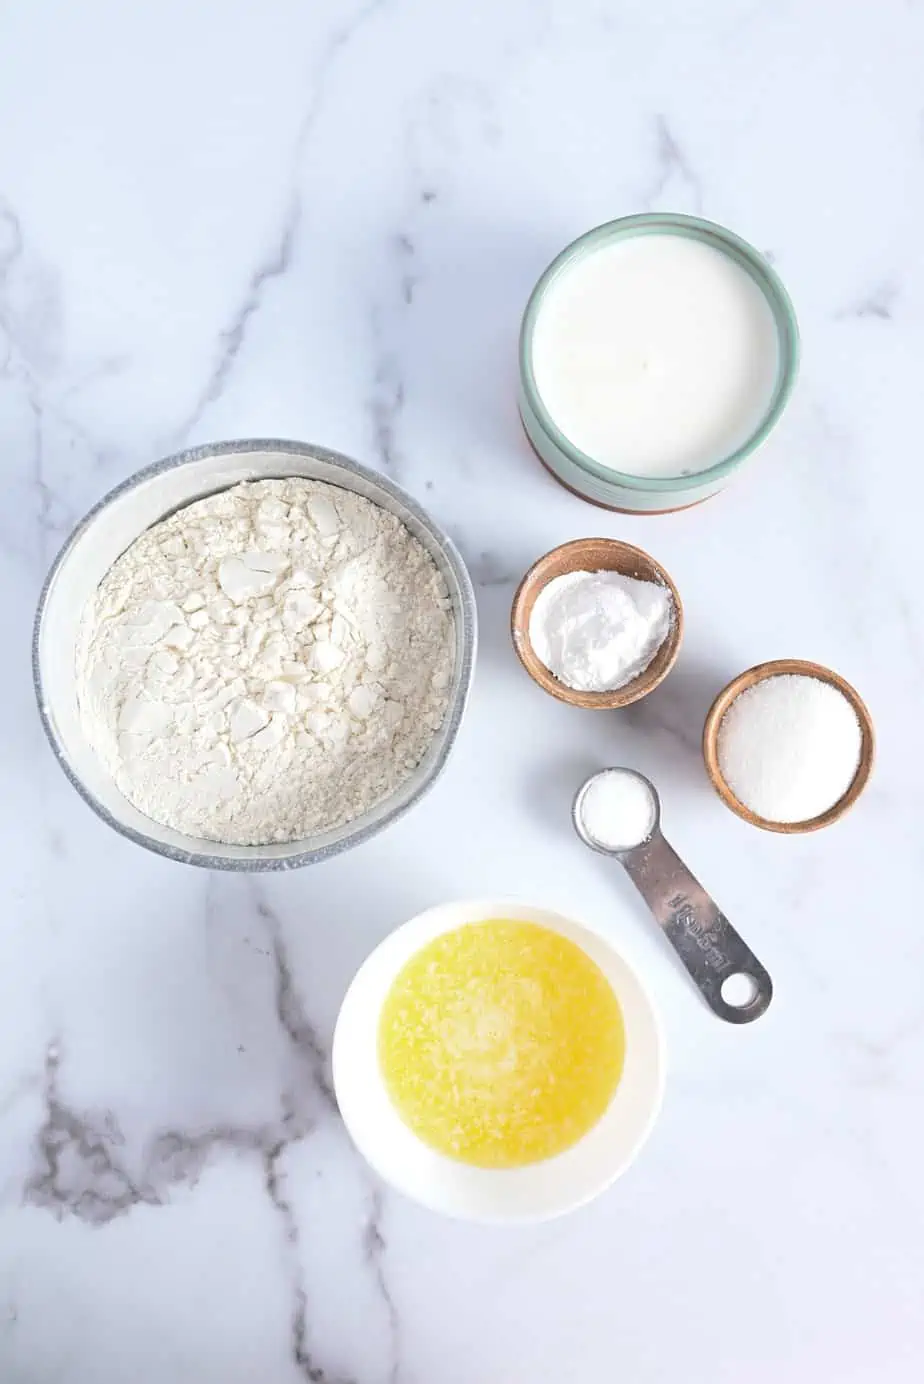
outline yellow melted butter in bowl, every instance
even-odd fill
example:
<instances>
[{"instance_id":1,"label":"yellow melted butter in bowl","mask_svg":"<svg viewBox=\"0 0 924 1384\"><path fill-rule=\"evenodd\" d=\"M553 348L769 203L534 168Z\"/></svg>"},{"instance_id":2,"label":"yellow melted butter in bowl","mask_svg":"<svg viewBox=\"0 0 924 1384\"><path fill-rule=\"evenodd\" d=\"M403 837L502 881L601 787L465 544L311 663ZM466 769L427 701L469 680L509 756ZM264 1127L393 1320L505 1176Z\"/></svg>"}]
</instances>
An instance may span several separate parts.
<instances>
[{"instance_id":1,"label":"yellow melted butter in bowl","mask_svg":"<svg viewBox=\"0 0 924 1384\"><path fill-rule=\"evenodd\" d=\"M401 1118L422 1141L439 1152L470 1165L488 1168L515 1168L549 1158L571 1147L597 1123L612 1099L622 1073L625 1049L623 1018L616 995L600 968L578 945L553 930L534 923L500 919L467 924L443 934L418 951L397 975L386 997L379 1022L378 1056L385 1087Z\"/></svg>"}]
</instances>

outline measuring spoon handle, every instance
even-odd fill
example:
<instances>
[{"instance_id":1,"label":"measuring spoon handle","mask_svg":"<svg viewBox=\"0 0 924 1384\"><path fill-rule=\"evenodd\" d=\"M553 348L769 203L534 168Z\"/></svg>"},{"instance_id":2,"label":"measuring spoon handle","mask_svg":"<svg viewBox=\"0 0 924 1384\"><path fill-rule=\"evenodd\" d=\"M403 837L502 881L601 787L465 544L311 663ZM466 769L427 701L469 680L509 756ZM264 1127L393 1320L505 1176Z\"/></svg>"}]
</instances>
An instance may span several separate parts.
<instances>
[{"instance_id":1,"label":"measuring spoon handle","mask_svg":"<svg viewBox=\"0 0 924 1384\"><path fill-rule=\"evenodd\" d=\"M621 855L622 864L708 1004L719 1017L731 1023L748 1023L765 1013L773 995L770 976L695 877L658 830L648 842ZM748 977L752 994L741 1004L732 1004L722 997L722 986L731 975Z\"/></svg>"}]
</instances>

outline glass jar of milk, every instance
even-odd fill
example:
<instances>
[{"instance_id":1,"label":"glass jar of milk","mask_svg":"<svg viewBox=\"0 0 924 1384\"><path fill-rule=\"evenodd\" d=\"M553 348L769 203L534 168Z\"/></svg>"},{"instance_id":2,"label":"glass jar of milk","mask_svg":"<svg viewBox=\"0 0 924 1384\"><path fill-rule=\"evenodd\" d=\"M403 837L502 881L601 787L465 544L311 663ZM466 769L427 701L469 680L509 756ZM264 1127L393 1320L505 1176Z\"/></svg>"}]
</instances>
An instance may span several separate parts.
<instances>
[{"instance_id":1,"label":"glass jar of milk","mask_svg":"<svg viewBox=\"0 0 924 1384\"><path fill-rule=\"evenodd\" d=\"M766 438L782 414L797 374L799 343L795 315L788 294L773 269L753 247L717 224L678 214L644 214L613 221L582 236L563 251L542 275L527 304L520 337L520 413L528 437L543 463L564 485L597 504L624 511L658 513L691 506L715 493Z\"/></svg>"}]
</instances>

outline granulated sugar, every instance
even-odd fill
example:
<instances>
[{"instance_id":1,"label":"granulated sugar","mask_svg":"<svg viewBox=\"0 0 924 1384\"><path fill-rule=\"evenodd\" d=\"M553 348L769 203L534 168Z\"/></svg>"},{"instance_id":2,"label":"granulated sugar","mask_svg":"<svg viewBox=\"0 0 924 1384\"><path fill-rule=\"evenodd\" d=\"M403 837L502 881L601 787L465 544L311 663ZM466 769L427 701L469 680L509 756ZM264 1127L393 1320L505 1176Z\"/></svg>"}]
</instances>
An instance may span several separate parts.
<instances>
[{"instance_id":1,"label":"granulated sugar","mask_svg":"<svg viewBox=\"0 0 924 1384\"><path fill-rule=\"evenodd\" d=\"M855 711L843 694L832 685L807 675L782 675L764 679L736 697L721 722L717 746L720 771L739 801L761 818L778 823L808 822L834 806L849 789L860 764L863 734Z\"/></svg>"}]
</instances>

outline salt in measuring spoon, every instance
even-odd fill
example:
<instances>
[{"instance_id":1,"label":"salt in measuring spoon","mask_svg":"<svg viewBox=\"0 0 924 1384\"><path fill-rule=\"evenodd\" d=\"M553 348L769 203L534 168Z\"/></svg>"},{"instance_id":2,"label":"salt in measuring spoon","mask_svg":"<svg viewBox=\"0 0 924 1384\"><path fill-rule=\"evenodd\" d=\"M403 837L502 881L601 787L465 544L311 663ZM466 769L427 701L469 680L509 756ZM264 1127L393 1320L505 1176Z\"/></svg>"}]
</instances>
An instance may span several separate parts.
<instances>
[{"instance_id":1,"label":"salt in measuring spoon","mask_svg":"<svg viewBox=\"0 0 924 1384\"><path fill-rule=\"evenodd\" d=\"M708 1004L719 1017L731 1023L748 1023L764 1014L772 998L771 977L666 840L660 830L660 800L652 783L636 771L620 767L606 769L590 777L579 790L573 804L573 822L580 839L591 848L620 861ZM607 833L606 824L593 820L591 808L603 809L605 797L621 788L623 809Z\"/></svg>"}]
</instances>

